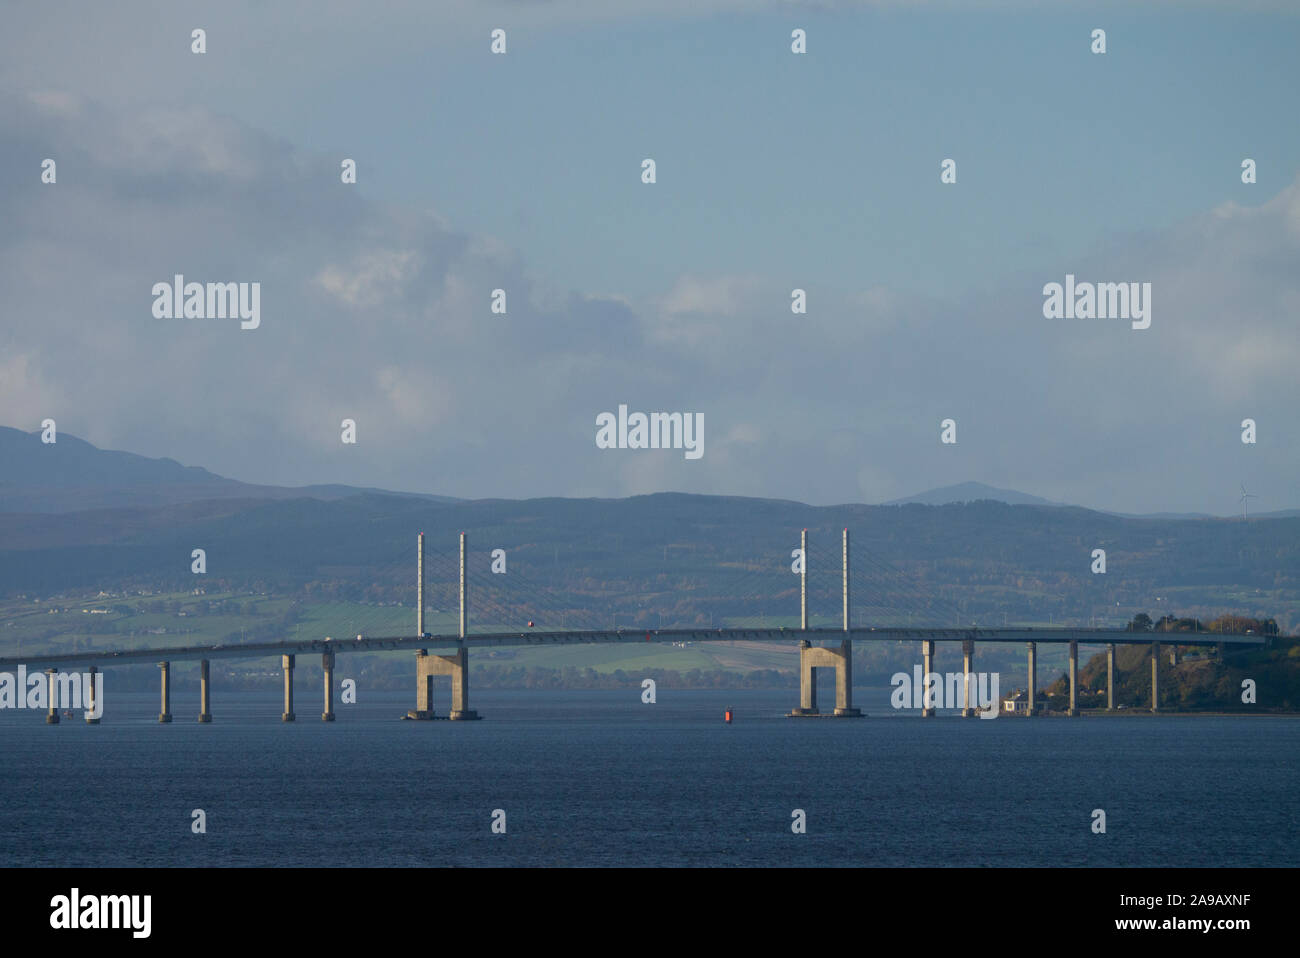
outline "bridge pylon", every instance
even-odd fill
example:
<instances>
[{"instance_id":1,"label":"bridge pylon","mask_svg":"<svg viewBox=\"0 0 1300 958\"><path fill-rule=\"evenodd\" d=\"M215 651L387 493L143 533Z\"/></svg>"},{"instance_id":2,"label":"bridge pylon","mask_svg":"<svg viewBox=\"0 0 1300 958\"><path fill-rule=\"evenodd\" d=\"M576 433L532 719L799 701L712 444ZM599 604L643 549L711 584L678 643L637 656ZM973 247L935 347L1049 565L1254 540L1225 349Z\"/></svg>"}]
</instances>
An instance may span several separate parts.
<instances>
[{"instance_id":1,"label":"bridge pylon","mask_svg":"<svg viewBox=\"0 0 1300 958\"><path fill-rule=\"evenodd\" d=\"M841 642L839 648L813 646L809 640L800 641L800 706L788 713L788 717L824 717L817 705L817 687L816 668L834 668L836 675L836 701L834 711L828 717L862 717L863 713L852 705L852 641L846 637ZM843 628L846 633L850 630L849 573L849 532L847 528L843 530L842 549L843 601ZM807 544L807 530L802 530L801 547L804 565L801 575L801 624L804 631L808 626L808 616L806 582L808 557Z\"/></svg>"},{"instance_id":2,"label":"bridge pylon","mask_svg":"<svg viewBox=\"0 0 1300 958\"><path fill-rule=\"evenodd\" d=\"M460 601L459 637L462 641L458 649L453 654L431 655L423 648L416 653L417 673L417 708L407 712L406 719L431 720L436 717L433 707L433 680L435 676L447 675L451 677L452 700L448 718L454 721L478 720L480 716L469 707L469 676L468 649L463 642L467 637L468 587L467 566L468 546L467 535L462 532L460 538L459 603ZM417 605L417 627L424 637L424 538L422 532L418 538Z\"/></svg>"}]
</instances>

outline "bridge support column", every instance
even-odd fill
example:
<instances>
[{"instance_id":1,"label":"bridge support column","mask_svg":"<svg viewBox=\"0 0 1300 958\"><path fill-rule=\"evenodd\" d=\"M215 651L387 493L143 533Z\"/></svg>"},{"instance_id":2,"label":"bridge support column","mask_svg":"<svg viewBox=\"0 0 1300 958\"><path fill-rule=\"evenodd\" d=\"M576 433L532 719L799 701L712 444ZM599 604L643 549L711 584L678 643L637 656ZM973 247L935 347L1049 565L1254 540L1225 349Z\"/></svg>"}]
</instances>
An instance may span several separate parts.
<instances>
[{"instance_id":1,"label":"bridge support column","mask_svg":"<svg viewBox=\"0 0 1300 958\"><path fill-rule=\"evenodd\" d=\"M450 720L475 720L479 718L476 712L469 708L469 680L468 650L462 646L454 655L446 657L454 663L451 671L452 689L452 706L449 716Z\"/></svg>"},{"instance_id":2,"label":"bridge support column","mask_svg":"<svg viewBox=\"0 0 1300 958\"><path fill-rule=\"evenodd\" d=\"M200 695L201 701L198 722L204 724L211 723L210 704L210 673L208 660L204 659L200 661Z\"/></svg>"},{"instance_id":3,"label":"bridge support column","mask_svg":"<svg viewBox=\"0 0 1300 958\"><path fill-rule=\"evenodd\" d=\"M832 717L862 717L861 711L852 705L852 687L851 640L843 639L839 648L817 647L805 640L800 643L801 706L789 713L789 717L816 716L821 714L817 705L815 668L834 668L836 673L836 702Z\"/></svg>"},{"instance_id":4,"label":"bridge support column","mask_svg":"<svg viewBox=\"0 0 1300 958\"><path fill-rule=\"evenodd\" d=\"M335 720L335 716L333 708L333 674L335 662L335 654L331 652L322 653L322 667L324 675L324 710L322 714L322 721L331 722Z\"/></svg>"},{"instance_id":5,"label":"bridge support column","mask_svg":"<svg viewBox=\"0 0 1300 958\"><path fill-rule=\"evenodd\" d=\"M810 663L809 651L813 648L808 640L801 640L799 644L800 656L799 668L800 672L800 706L789 713L789 717L812 716L820 714L817 705L817 681L814 667Z\"/></svg>"},{"instance_id":6,"label":"bridge support column","mask_svg":"<svg viewBox=\"0 0 1300 958\"><path fill-rule=\"evenodd\" d=\"M934 706L937 690L932 683L933 667L933 660L935 649L935 640L922 640L923 673L922 678L922 717L933 717L936 713Z\"/></svg>"},{"instance_id":7,"label":"bridge support column","mask_svg":"<svg viewBox=\"0 0 1300 958\"><path fill-rule=\"evenodd\" d=\"M962 717L973 717L977 714L970 700L972 683L976 680L972 669L975 645L974 640L963 640L962 646L964 667L963 684L963 698ZM999 707L995 702L995 706Z\"/></svg>"},{"instance_id":8,"label":"bridge support column","mask_svg":"<svg viewBox=\"0 0 1300 958\"><path fill-rule=\"evenodd\" d=\"M1156 642L1152 644L1151 675L1151 709L1152 713L1157 713L1159 701L1158 684L1159 660L1161 652L1160 643Z\"/></svg>"},{"instance_id":9,"label":"bridge support column","mask_svg":"<svg viewBox=\"0 0 1300 958\"><path fill-rule=\"evenodd\" d=\"M1181 660L1180 647L1174 644L1170 649L1170 661L1171 665L1175 666L1179 665Z\"/></svg>"},{"instance_id":10,"label":"bridge support column","mask_svg":"<svg viewBox=\"0 0 1300 958\"><path fill-rule=\"evenodd\" d=\"M407 718L420 719L432 719L434 715L432 707L432 681L434 676L447 675L451 677L452 701L448 718L452 720L476 720L481 717L469 707L468 650L462 647L451 655L430 655L423 652L417 654L417 709L407 713Z\"/></svg>"},{"instance_id":11,"label":"bridge support column","mask_svg":"<svg viewBox=\"0 0 1300 958\"><path fill-rule=\"evenodd\" d=\"M96 693L96 679L98 672L98 668L92 665L89 669L89 686L86 691L87 698L86 703L88 711L85 717L86 724L100 724L100 718L94 714L97 712Z\"/></svg>"},{"instance_id":12,"label":"bridge support column","mask_svg":"<svg viewBox=\"0 0 1300 958\"><path fill-rule=\"evenodd\" d=\"M1115 643L1110 643L1107 649L1107 711L1114 710L1114 681L1116 650Z\"/></svg>"},{"instance_id":13,"label":"bridge support column","mask_svg":"<svg viewBox=\"0 0 1300 958\"><path fill-rule=\"evenodd\" d=\"M293 709L293 672L295 665L295 656L287 654L282 656L282 665L284 673L284 710L281 721L288 722L296 721Z\"/></svg>"},{"instance_id":14,"label":"bridge support column","mask_svg":"<svg viewBox=\"0 0 1300 958\"><path fill-rule=\"evenodd\" d=\"M1068 646L1069 652L1068 677L1069 681L1069 702L1067 715L1074 716L1078 715L1077 702L1077 676L1078 654L1077 641L1070 641Z\"/></svg>"},{"instance_id":15,"label":"bridge support column","mask_svg":"<svg viewBox=\"0 0 1300 958\"><path fill-rule=\"evenodd\" d=\"M159 723L172 723L172 717L170 706L170 662L164 661L159 663L161 682L161 709L158 719Z\"/></svg>"},{"instance_id":16,"label":"bridge support column","mask_svg":"<svg viewBox=\"0 0 1300 958\"><path fill-rule=\"evenodd\" d=\"M431 720L435 717L432 705L433 697L433 677L435 673L431 667L431 663L427 662L428 656L427 649L421 649L416 652L417 675L417 706L415 710L408 710L406 719L423 720Z\"/></svg>"},{"instance_id":17,"label":"bridge support column","mask_svg":"<svg viewBox=\"0 0 1300 958\"><path fill-rule=\"evenodd\" d=\"M48 712L45 720L47 724L59 724L60 720L58 708L57 679L56 681L57 671L53 668L44 670L48 677Z\"/></svg>"},{"instance_id":18,"label":"bridge support column","mask_svg":"<svg viewBox=\"0 0 1300 958\"><path fill-rule=\"evenodd\" d=\"M843 639L837 654L828 649L822 650L836 656L839 660L836 670L836 704L833 715L837 717L862 717L861 711L852 705L852 649L851 640Z\"/></svg>"},{"instance_id":19,"label":"bridge support column","mask_svg":"<svg viewBox=\"0 0 1300 958\"><path fill-rule=\"evenodd\" d=\"M1036 642L1028 642L1028 714L1031 716L1036 714Z\"/></svg>"}]
</instances>

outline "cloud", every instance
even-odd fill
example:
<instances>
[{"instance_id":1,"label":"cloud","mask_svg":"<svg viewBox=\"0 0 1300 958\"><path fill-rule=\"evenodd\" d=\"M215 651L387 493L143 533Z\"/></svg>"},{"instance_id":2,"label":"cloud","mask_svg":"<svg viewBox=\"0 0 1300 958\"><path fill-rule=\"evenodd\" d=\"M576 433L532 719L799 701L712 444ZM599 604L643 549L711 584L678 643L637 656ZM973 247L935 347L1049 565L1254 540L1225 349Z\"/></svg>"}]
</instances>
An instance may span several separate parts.
<instances>
[{"instance_id":1,"label":"cloud","mask_svg":"<svg viewBox=\"0 0 1300 958\"><path fill-rule=\"evenodd\" d=\"M1157 233L1118 237L1043 274L1009 272L982 291L951 300L904 292L879 282L808 289L808 314L791 314L789 283L769 276L681 269L668 289L641 299L556 287L529 273L525 256L498 239L464 233L434 213L383 205L339 181L338 163L200 107L139 110L53 90L0 103L0 211L14 227L0 235L0 282L9 315L0 378L5 424L33 430L51 408L66 433L250 480L295 483L341 481L466 496L619 495L668 489L834 502L890 497L973 478L1046 496L1119 509L1229 511L1217 498L1243 480L1278 509L1300 502L1294 480L1300 286L1300 185L1294 183L1257 207L1222 205ZM1124 321L1043 319L1041 288L1069 272L1082 280L1152 282L1152 328L1136 332ZM635 410L704 413L704 459L687 461L680 451L607 451L594 447L595 416L623 403ZM150 287L179 273L194 281L259 281L262 328L244 332L232 321L152 318ZM59 144L60 183L43 187L31 172L51 142ZM1260 444L1243 448L1237 424L1248 415L1260 422ZM958 445L939 444L939 421L957 419ZM342 418L358 421L357 446L338 441ZM507 290L507 315L490 312L491 290Z\"/></svg>"},{"instance_id":2,"label":"cloud","mask_svg":"<svg viewBox=\"0 0 1300 958\"><path fill-rule=\"evenodd\" d=\"M313 281L325 291L347 306L369 308L379 305L401 289L412 271L417 255L414 250L378 250L363 255L360 261L347 265L329 265L318 273Z\"/></svg>"}]
</instances>

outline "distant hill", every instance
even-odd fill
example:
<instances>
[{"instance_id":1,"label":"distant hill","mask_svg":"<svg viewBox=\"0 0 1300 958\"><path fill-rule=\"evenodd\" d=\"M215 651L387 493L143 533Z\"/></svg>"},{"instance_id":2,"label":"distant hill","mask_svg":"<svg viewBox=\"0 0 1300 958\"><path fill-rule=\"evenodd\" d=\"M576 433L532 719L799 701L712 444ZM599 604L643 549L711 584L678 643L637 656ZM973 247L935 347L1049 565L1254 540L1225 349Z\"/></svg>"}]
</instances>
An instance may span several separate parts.
<instances>
[{"instance_id":1,"label":"distant hill","mask_svg":"<svg viewBox=\"0 0 1300 958\"><path fill-rule=\"evenodd\" d=\"M431 601L439 608L453 608L458 532L468 532L478 614L499 622L534 619L553 622L645 626L673 623L703 625L726 618L794 624L799 610L798 577L791 573L791 551L808 529L810 614L833 626L840 610L841 529L852 529L855 618L877 624L1123 623L1139 610L1158 616L1165 609L1209 619L1225 613L1275 618L1289 633L1300 619L1300 518L1179 520L1127 519L1074 507L1026 507L991 501L935 506L812 506L788 501L666 493L620 499L477 500L453 503L361 493L337 499L225 500L50 515L0 514L0 595L50 595L71 590L190 590L200 583L190 572L191 549L207 550L206 589L310 596L315 601L411 602L416 532L426 532ZM491 574L490 553L499 548L508 555L507 575ZM1092 574L1092 550L1107 550L1107 574Z\"/></svg>"},{"instance_id":2,"label":"distant hill","mask_svg":"<svg viewBox=\"0 0 1300 958\"><path fill-rule=\"evenodd\" d=\"M1213 617L1226 613L1276 619L1288 633L1300 622L1300 517L1208 519L1126 518L971 482L923 495L972 501L926 504L813 506L785 500L664 493L620 499L450 500L445 497L389 494L343 486L274 487L245 484L172 461L106 451L64 433L55 445L42 445L38 435L0 428L0 598L105 591L274 593L316 603L349 602L391 607L411 601L415 533L427 532L429 597L438 609L455 605L457 533L469 533L478 625L522 621L639 627L719 622L795 624L799 607L798 577L791 574L791 552L808 529L809 601L814 622L835 625L841 605L841 529L852 529L854 618L876 624L1123 624L1137 611ZM208 569L201 580L190 572L191 551L205 549ZM508 554L508 574L495 575L488 560L498 548ZM1093 549L1107 550L1107 574L1092 573Z\"/></svg>"},{"instance_id":3,"label":"distant hill","mask_svg":"<svg viewBox=\"0 0 1300 958\"><path fill-rule=\"evenodd\" d=\"M1059 506L1063 504L1013 490L1001 489L977 482L964 482L958 484L937 488L908 497L883 503L882 505L891 506L911 504L940 505L988 500L1001 502L1011 505Z\"/></svg>"},{"instance_id":4,"label":"distant hill","mask_svg":"<svg viewBox=\"0 0 1300 958\"><path fill-rule=\"evenodd\" d=\"M104 450L65 432L59 432L56 443L42 444L39 432L28 433L0 426L0 513L33 513L46 514L117 508L148 508L217 499L272 500L304 497L329 500L382 491L334 484L287 487L251 484L222 477L197 466L184 466L169 458L154 459L122 451ZM443 503L459 501L448 497L411 495L417 498Z\"/></svg>"},{"instance_id":5,"label":"distant hill","mask_svg":"<svg viewBox=\"0 0 1300 958\"><path fill-rule=\"evenodd\" d=\"M911 504L941 505L989 500L1005 503L1009 505L1025 505L1063 507L1068 505L1017 491L998 488L978 482L965 482L938 488L908 497L889 501L881 504L887 506L895 506ZM1219 516L1203 513L1177 513L1165 512L1138 514L1123 513L1106 510L1095 510L1103 514L1132 519L1180 520L1230 518L1235 516ZM1268 519L1291 518L1300 516L1300 509L1290 509L1251 514L1250 519Z\"/></svg>"}]
</instances>

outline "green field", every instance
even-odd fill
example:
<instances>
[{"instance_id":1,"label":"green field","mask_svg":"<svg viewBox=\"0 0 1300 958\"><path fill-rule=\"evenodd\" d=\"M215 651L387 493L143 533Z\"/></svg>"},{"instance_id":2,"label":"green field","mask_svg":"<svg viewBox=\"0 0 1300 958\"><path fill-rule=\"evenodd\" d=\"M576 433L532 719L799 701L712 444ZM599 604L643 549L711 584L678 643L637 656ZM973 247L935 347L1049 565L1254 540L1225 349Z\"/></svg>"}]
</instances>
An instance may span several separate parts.
<instances>
[{"instance_id":1,"label":"green field","mask_svg":"<svg viewBox=\"0 0 1300 958\"><path fill-rule=\"evenodd\" d=\"M0 653L7 656L114 648L133 649L332 637L349 638L357 635L413 635L416 629L414 608L343 602L307 603L287 597L218 593L196 596L191 593L160 593L144 596L90 596L0 601ZM793 670L796 666L793 638L790 643L695 643L682 647L664 643L630 643L508 648L481 653L478 663L511 667L561 669L570 667L608 673L620 670ZM425 629L433 634L454 634L459 626L457 613L426 609ZM471 632L517 631L519 623L474 622ZM729 627L759 626L762 622L748 620L722 623ZM767 626L787 624L768 617ZM233 606L248 610L232 614ZM157 611L159 604L173 611Z\"/></svg>"}]
</instances>

